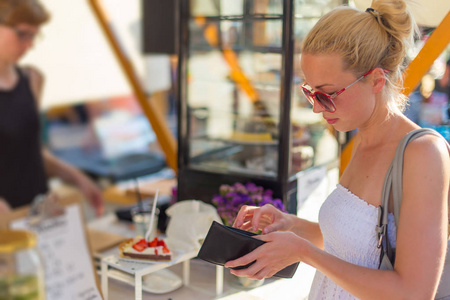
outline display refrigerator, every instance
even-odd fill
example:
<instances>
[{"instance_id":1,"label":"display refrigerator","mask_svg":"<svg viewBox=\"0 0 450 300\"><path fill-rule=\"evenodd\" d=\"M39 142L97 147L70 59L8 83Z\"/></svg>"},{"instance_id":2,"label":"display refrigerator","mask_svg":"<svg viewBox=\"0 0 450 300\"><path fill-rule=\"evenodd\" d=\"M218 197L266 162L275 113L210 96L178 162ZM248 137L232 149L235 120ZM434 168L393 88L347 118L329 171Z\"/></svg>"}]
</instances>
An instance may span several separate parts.
<instances>
[{"instance_id":1,"label":"display refrigerator","mask_svg":"<svg viewBox=\"0 0 450 300\"><path fill-rule=\"evenodd\" d=\"M339 152L339 140L332 127L323 121L321 114L314 114L311 106L301 92L300 86L303 81L300 66L300 45L306 34L323 14L343 2L335 0L310 1L278 0L181 0L179 4L178 123L178 200L195 199L210 202L222 184L246 183L250 182L274 191L274 197L281 198L289 212L297 212L297 173L319 166L331 166L337 164Z\"/></svg>"}]
</instances>

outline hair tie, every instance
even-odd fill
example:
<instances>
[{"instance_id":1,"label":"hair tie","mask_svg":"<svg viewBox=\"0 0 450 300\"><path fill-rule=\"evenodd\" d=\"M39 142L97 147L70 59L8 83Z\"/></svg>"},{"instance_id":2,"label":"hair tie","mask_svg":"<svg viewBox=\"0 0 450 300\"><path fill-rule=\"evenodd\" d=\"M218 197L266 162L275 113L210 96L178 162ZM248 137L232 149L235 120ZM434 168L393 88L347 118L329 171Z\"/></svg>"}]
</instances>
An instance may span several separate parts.
<instances>
[{"instance_id":1,"label":"hair tie","mask_svg":"<svg viewBox=\"0 0 450 300\"><path fill-rule=\"evenodd\" d=\"M372 8L367 8L365 12L366 12L374 16L374 17L379 18L380 16L379 12L376 10Z\"/></svg>"}]
</instances>

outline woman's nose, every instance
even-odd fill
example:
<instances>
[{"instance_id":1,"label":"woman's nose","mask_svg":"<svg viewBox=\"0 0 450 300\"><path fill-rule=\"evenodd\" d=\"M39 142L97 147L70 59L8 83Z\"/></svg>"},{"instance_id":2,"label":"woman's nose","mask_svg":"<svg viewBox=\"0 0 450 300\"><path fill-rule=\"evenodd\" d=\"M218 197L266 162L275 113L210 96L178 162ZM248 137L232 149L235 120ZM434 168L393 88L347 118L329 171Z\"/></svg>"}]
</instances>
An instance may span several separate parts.
<instances>
[{"instance_id":1,"label":"woman's nose","mask_svg":"<svg viewBox=\"0 0 450 300\"><path fill-rule=\"evenodd\" d=\"M319 102L315 99L314 98L313 111L315 113L322 113L322 112L326 111Z\"/></svg>"}]
</instances>

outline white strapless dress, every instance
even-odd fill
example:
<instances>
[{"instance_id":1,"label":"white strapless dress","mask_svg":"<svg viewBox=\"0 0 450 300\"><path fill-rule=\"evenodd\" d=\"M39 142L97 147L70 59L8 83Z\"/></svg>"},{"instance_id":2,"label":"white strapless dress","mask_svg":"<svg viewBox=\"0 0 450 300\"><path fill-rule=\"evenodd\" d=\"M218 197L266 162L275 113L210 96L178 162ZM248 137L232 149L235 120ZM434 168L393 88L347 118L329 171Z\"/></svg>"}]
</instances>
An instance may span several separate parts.
<instances>
[{"instance_id":1,"label":"white strapless dress","mask_svg":"<svg viewBox=\"0 0 450 300\"><path fill-rule=\"evenodd\" d=\"M335 190L331 193L322 206L319 213L319 223L323 235L325 251L346 261L357 265L377 269L379 264L380 250L377 247L377 235L375 229L378 217L378 209L374 206L369 204L352 193L344 187L338 184ZM342 300L351 299L357 299L320 272L316 271L310 292L309 299L338 299ZM391 212L388 216L388 235L391 243L395 248L396 240L396 230L394 218Z\"/></svg>"}]
</instances>

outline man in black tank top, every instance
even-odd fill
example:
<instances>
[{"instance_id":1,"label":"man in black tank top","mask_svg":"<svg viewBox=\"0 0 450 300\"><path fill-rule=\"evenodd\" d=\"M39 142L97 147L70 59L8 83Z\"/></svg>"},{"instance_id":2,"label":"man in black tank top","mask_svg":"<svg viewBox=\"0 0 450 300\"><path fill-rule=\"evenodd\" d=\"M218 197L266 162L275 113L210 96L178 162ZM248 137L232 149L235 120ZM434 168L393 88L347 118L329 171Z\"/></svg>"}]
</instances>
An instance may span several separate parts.
<instances>
[{"instance_id":1,"label":"man in black tank top","mask_svg":"<svg viewBox=\"0 0 450 300\"><path fill-rule=\"evenodd\" d=\"M42 148L40 137L40 125L38 109L43 80L42 76L34 67L20 68L16 65L21 57L30 49L41 25L48 20L49 15L37 0L18 0L12 1L0 0L2 11L0 15L0 214L4 208L5 201L13 208L30 204L37 195L48 193L47 176L56 176L71 184L77 185L94 207L99 215L103 212L103 201L101 191L88 177L77 169L59 160L48 151ZM17 13L19 9L21 13Z\"/></svg>"}]
</instances>

